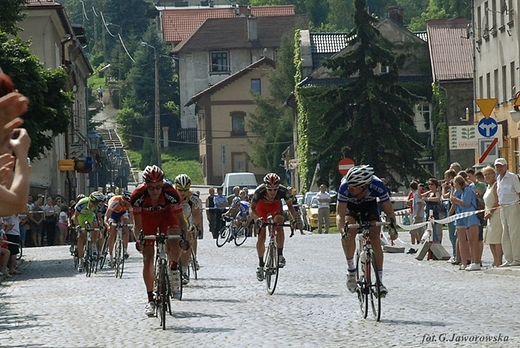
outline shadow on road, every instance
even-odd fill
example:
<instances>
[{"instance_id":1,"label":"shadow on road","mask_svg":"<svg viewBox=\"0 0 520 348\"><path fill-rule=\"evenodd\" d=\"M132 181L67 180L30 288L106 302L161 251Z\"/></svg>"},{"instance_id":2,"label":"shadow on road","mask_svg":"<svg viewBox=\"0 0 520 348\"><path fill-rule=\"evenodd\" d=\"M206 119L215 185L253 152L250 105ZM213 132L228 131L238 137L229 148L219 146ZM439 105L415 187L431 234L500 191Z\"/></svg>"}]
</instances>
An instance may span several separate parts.
<instances>
[{"instance_id":1,"label":"shadow on road","mask_svg":"<svg viewBox=\"0 0 520 348\"><path fill-rule=\"evenodd\" d=\"M408 320L397 320L381 319L380 322L382 323L386 323L392 325L419 325L431 327L443 327L447 326L447 324L443 322L433 321L428 321Z\"/></svg>"}]
</instances>

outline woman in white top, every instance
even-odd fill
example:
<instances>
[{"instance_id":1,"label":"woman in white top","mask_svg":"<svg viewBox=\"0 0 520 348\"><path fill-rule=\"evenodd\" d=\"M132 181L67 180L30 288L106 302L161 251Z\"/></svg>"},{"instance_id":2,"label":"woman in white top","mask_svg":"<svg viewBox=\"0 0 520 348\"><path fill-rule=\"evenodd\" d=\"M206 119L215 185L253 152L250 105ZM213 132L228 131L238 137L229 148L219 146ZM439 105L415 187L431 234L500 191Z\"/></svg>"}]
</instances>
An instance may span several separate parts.
<instances>
[{"instance_id":1,"label":"woman in white top","mask_svg":"<svg viewBox=\"0 0 520 348\"><path fill-rule=\"evenodd\" d=\"M484 217L487 221L487 225L485 229L484 239L484 243L488 244L493 256L493 261L492 266L497 267L501 265L503 256L502 246L501 242L503 230L500 218L500 214L497 210L499 206L498 200L496 176L496 172L494 168L490 166L488 166L481 170L488 185L483 198L485 205L485 213Z\"/></svg>"}]
</instances>

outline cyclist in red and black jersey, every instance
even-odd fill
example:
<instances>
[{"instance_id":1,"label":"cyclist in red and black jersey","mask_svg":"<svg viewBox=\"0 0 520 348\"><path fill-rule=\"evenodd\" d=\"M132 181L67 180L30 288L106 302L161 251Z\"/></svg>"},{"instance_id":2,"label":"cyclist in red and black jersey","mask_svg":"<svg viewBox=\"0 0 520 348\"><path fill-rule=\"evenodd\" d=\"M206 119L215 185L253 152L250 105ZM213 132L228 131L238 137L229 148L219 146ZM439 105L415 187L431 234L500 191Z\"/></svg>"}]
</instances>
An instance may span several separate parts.
<instances>
[{"instance_id":1,"label":"cyclist in red and black jersey","mask_svg":"<svg viewBox=\"0 0 520 348\"><path fill-rule=\"evenodd\" d=\"M295 224L295 218L296 214L292 202L292 197L291 190L280 184L280 177L274 173L268 173L263 180L263 184L257 187L253 195L250 207L250 214L253 219L267 221L268 214L272 216L275 223L283 224L284 220L282 204L281 200L284 199L288 207L291 220L291 224ZM259 266L257 269L257 279L262 282L264 278L263 268L265 263L263 258L265 251L266 230L264 226L259 232L256 247L259 260ZM276 232L276 240L278 248L279 260L279 268L285 267L286 261L283 255L283 251L285 235L284 236L283 226L275 226Z\"/></svg>"},{"instance_id":2,"label":"cyclist in red and black jersey","mask_svg":"<svg viewBox=\"0 0 520 348\"><path fill-rule=\"evenodd\" d=\"M184 235L187 228L187 223L183 217L182 202L177 190L164 180L164 172L156 165L146 167L143 174L144 182L134 190L130 198L130 202L133 208L134 222L135 231L141 231L145 235L155 235L158 228L164 233L171 235ZM148 304L145 309L145 314L152 317L155 313L155 307L153 295L154 269L154 240L145 240L143 245L139 245L139 237L135 236L137 241L136 245L143 255L143 276L148 297ZM180 298L180 274L177 263L181 255L180 243L178 239L168 239L166 243L166 249L170 262L169 278L174 298Z\"/></svg>"}]
</instances>

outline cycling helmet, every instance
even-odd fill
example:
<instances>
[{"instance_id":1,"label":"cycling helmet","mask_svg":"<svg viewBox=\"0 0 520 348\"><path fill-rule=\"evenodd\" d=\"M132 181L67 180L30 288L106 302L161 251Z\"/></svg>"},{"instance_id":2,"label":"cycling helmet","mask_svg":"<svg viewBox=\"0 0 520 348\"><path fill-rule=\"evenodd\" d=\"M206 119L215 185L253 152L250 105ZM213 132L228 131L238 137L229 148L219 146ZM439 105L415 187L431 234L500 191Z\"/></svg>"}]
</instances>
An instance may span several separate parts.
<instances>
[{"instance_id":1,"label":"cycling helmet","mask_svg":"<svg viewBox=\"0 0 520 348\"><path fill-rule=\"evenodd\" d=\"M191 185L191 179L188 175L184 174L179 174L179 175L175 177L174 181L175 185L175 188L179 190L189 190Z\"/></svg>"},{"instance_id":2,"label":"cycling helmet","mask_svg":"<svg viewBox=\"0 0 520 348\"><path fill-rule=\"evenodd\" d=\"M97 204L102 203L105 199L105 195L102 193L98 191L97 191L90 193L89 200L92 202Z\"/></svg>"},{"instance_id":3,"label":"cycling helmet","mask_svg":"<svg viewBox=\"0 0 520 348\"><path fill-rule=\"evenodd\" d=\"M154 165L152 166L147 166L144 170L143 174L143 178L146 183L154 183L162 181L164 177L164 173L163 172L158 166Z\"/></svg>"},{"instance_id":4,"label":"cycling helmet","mask_svg":"<svg viewBox=\"0 0 520 348\"><path fill-rule=\"evenodd\" d=\"M277 187L279 186L280 182L280 177L275 173L270 173L266 174L263 180L263 181L266 186Z\"/></svg>"},{"instance_id":5,"label":"cycling helmet","mask_svg":"<svg viewBox=\"0 0 520 348\"><path fill-rule=\"evenodd\" d=\"M129 201L130 201L131 193L128 191L123 191L121 195L122 196L124 200Z\"/></svg>"},{"instance_id":6,"label":"cycling helmet","mask_svg":"<svg viewBox=\"0 0 520 348\"><path fill-rule=\"evenodd\" d=\"M367 184L371 182L372 178L373 178L374 172L373 168L367 165L360 166L356 166L351 168L348 172L346 176L344 177L349 186L354 187L359 187Z\"/></svg>"},{"instance_id":7,"label":"cycling helmet","mask_svg":"<svg viewBox=\"0 0 520 348\"><path fill-rule=\"evenodd\" d=\"M79 194L78 196L77 194L76 202L78 202L82 199L86 197L84 194Z\"/></svg>"}]
</instances>

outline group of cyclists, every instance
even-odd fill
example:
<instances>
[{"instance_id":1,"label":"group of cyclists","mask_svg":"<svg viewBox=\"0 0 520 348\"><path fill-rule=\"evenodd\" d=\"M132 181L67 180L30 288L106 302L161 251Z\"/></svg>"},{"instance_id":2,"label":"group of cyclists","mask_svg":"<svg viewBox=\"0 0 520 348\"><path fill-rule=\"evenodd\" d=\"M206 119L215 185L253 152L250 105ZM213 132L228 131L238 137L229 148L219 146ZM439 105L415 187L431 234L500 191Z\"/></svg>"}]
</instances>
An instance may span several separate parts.
<instances>
[{"instance_id":1,"label":"group of cyclists","mask_svg":"<svg viewBox=\"0 0 520 348\"><path fill-rule=\"evenodd\" d=\"M148 300L144 313L149 316L155 316L154 287L154 240L140 238L140 236L155 235L159 230L168 235L180 235L181 239L167 239L166 244L166 251L169 261L169 279L173 298L180 298L181 283L188 284L189 278L187 270L179 270L179 263L183 268L188 266L191 253L183 252L191 247L197 255L197 239L202 235L202 200L191 190L191 178L185 174L178 175L173 183L165 178L164 172L156 165L146 167L143 173L143 182L132 192L123 192L110 198L106 204L106 197L100 192L94 192L78 201L74 208L73 222L82 230L87 222L93 229L91 236L94 243L100 237L97 229L102 230L106 226L109 234L109 256L111 261L115 238L115 223L121 222L127 227L133 219L133 231L137 249L141 252L143 259L143 268L142 273ZM271 215L276 235L279 268L286 266L286 260L283 254L285 235L282 228L285 220L283 215L282 200L287 204L291 228L301 228L292 202L293 193L291 188L281 185L279 175L269 172L254 192L249 203L244 196L237 199L231 204L241 212L242 220L255 222L257 237L256 248L258 257L257 280L263 281L266 230L263 224ZM351 168L342 180L338 190L337 221L340 232L347 226L360 221L379 221L381 215L379 209L383 210L390 225L390 236L392 240L398 237L395 228L395 216L386 187L370 166L358 166ZM342 241L343 250L347 261L347 289L352 292L356 292L356 266L354 262L356 229L349 229ZM381 280L383 271L383 255L380 245L380 227L372 226L370 230L372 245L375 252L377 271ZM78 270L82 271L83 246L85 242L85 233L78 233L77 249L80 260ZM129 232L126 228L124 235L124 256L128 257ZM387 288L380 282L380 297L387 295ZM245 207L241 202L247 202L248 212Z\"/></svg>"}]
</instances>

